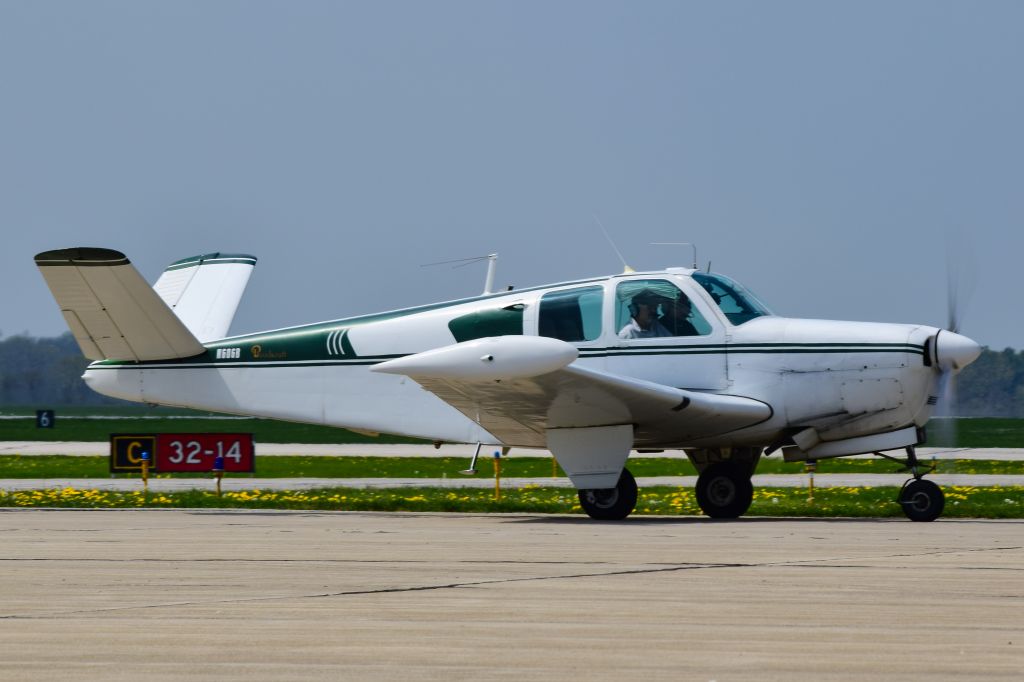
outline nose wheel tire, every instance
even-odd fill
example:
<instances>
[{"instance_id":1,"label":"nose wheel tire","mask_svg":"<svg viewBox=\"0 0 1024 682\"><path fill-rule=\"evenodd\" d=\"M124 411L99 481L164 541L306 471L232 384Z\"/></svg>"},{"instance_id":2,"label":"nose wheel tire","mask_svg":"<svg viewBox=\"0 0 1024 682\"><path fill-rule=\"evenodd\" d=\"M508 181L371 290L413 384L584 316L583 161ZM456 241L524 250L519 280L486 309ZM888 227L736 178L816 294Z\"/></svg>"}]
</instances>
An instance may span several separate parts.
<instances>
[{"instance_id":1,"label":"nose wheel tire","mask_svg":"<svg viewBox=\"0 0 1024 682\"><path fill-rule=\"evenodd\" d=\"M704 513L711 518L738 518L748 510L753 498L753 486L748 473L733 465L723 462L717 462L707 467L699 476L696 486L696 495L698 504Z\"/></svg>"},{"instance_id":2,"label":"nose wheel tire","mask_svg":"<svg viewBox=\"0 0 1024 682\"><path fill-rule=\"evenodd\" d=\"M906 516L912 521L927 522L933 521L940 516L944 508L944 494L938 485L929 480L921 479L916 479L907 482L900 492L899 501Z\"/></svg>"},{"instance_id":3,"label":"nose wheel tire","mask_svg":"<svg viewBox=\"0 0 1024 682\"><path fill-rule=\"evenodd\" d=\"M629 471L624 468L615 488L605 489L578 489L578 495L582 509L592 518L598 520L620 520L626 518L635 508L638 497L638 489L635 479Z\"/></svg>"}]
</instances>

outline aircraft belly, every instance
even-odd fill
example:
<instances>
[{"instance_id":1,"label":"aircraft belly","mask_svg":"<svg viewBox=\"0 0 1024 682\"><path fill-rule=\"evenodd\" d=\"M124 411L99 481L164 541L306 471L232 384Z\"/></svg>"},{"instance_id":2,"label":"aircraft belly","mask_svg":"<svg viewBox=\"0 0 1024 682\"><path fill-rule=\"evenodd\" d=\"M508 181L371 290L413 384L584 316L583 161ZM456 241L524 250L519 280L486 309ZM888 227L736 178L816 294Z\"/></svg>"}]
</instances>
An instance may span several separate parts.
<instances>
[{"instance_id":1,"label":"aircraft belly","mask_svg":"<svg viewBox=\"0 0 1024 682\"><path fill-rule=\"evenodd\" d=\"M473 442L498 443L496 439L459 412L413 382L401 377L372 374L363 366L234 367L153 367L121 366L88 369L84 377L90 388L104 395L132 401L351 428L453 442Z\"/></svg>"},{"instance_id":2,"label":"aircraft belly","mask_svg":"<svg viewBox=\"0 0 1024 682\"><path fill-rule=\"evenodd\" d=\"M492 444L499 443L496 439L454 408L406 377L370 372L368 366L332 368L325 395L325 418L327 424L450 442L482 442Z\"/></svg>"},{"instance_id":3,"label":"aircraft belly","mask_svg":"<svg viewBox=\"0 0 1024 682\"><path fill-rule=\"evenodd\" d=\"M323 423L323 384L322 369L317 367L169 367L134 370L142 375L142 399L147 402L297 421L308 423ZM123 368L120 372L131 372Z\"/></svg>"}]
</instances>

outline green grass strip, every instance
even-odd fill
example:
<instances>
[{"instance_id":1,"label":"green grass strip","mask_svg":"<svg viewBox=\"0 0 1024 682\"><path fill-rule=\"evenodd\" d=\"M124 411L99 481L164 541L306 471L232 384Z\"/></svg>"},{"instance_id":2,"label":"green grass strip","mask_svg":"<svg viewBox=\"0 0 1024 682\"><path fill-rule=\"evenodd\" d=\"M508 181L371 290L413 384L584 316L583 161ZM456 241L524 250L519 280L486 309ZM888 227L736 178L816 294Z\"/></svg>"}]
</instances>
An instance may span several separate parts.
<instances>
[{"instance_id":1,"label":"green grass strip","mask_svg":"<svg viewBox=\"0 0 1024 682\"><path fill-rule=\"evenodd\" d=\"M211 492L154 493L64 489L0 492L0 507L285 509L298 510L447 512L480 513L504 512L582 514L575 491L566 488L526 487L502 492L501 501L496 501L492 490L428 488L402 489L380 489L252 490L226 492L221 498ZM902 511L895 501L898 489L894 487L819 489L811 502L805 489L781 488L758 488L747 516L802 517L903 517ZM1024 487L978 487L950 486L946 488L946 518L1024 518ZM664 487L642 489L634 515L701 516L692 490Z\"/></svg>"},{"instance_id":2,"label":"green grass strip","mask_svg":"<svg viewBox=\"0 0 1024 682\"><path fill-rule=\"evenodd\" d=\"M468 466L468 458L441 457L283 456L257 457L256 475L263 478L462 478L458 472ZM0 478L106 478L110 476L108 456L31 455L0 455ZM936 473L1012 475L1024 473L1024 461L1000 460L935 460ZM634 476L694 476L697 472L687 459L646 457L629 459L627 466ZM852 459L840 458L818 462L817 473L901 473L901 467L892 461L881 459ZM503 477L540 478L552 476L552 458L546 457L513 456L502 459ZM777 457L762 458L757 469L757 474L800 474L806 471L802 463L786 463ZM493 477L493 460L486 458L479 461L477 478ZM209 477L209 473L197 474L160 474L159 477ZM560 468L556 468L553 475L564 477ZM228 474L229 477L244 477L246 474Z\"/></svg>"},{"instance_id":3,"label":"green grass strip","mask_svg":"<svg viewBox=\"0 0 1024 682\"><path fill-rule=\"evenodd\" d=\"M54 428L37 428L34 419L0 419L0 441L64 441L107 442L112 433L252 433L256 442L329 444L396 443L414 444L428 441L397 436L382 436L377 438L334 427L251 418L239 419L215 419L199 416L184 416L180 418L114 419L93 419L82 416L67 416L57 412Z\"/></svg>"},{"instance_id":4,"label":"green grass strip","mask_svg":"<svg viewBox=\"0 0 1024 682\"><path fill-rule=\"evenodd\" d=\"M183 409L137 406L56 407L56 427L51 429L40 429L35 426L35 408L17 406L0 408L0 416L16 415L27 418L0 420L0 440L65 441L108 441L110 433L125 432L161 433L210 432L253 432L258 443L421 443L425 441L384 434L376 438L329 426L302 424L265 419L210 419L211 414ZM1002 418L970 418L951 420L932 420L928 425L927 447L1024 447L1024 419ZM124 419L87 419L96 415L128 417Z\"/></svg>"}]
</instances>

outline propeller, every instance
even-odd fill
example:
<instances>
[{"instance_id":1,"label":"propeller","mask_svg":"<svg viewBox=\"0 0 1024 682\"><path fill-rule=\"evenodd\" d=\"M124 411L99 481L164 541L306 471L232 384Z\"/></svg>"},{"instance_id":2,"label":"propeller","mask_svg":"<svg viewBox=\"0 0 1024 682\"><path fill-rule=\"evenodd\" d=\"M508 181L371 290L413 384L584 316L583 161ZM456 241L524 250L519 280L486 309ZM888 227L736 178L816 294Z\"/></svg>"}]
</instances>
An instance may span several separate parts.
<instances>
[{"instance_id":1,"label":"propeller","mask_svg":"<svg viewBox=\"0 0 1024 682\"><path fill-rule=\"evenodd\" d=\"M932 361L940 372L936 385L937 402L934 416L944 418L937 423L939 440L951 446L956 444L956 424L954 419L957 406L957 377L959 372L977 358L981 352L981 346L971 339L960 334L966 300L972 292L970 288L965 289L961 281L961 264L973 270L970 248L961 251L961 261L954 260L952 249L947 247L947 324L945 329L938 332L931 340Z\"/></svg>"}]
</instances>

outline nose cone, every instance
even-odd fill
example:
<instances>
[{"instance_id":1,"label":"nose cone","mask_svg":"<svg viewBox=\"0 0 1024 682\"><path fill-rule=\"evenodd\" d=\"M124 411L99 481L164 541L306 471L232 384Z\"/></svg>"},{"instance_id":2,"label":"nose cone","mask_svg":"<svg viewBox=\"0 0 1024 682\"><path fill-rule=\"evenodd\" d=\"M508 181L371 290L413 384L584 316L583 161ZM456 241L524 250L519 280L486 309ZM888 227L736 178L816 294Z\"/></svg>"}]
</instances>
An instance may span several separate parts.
<instances>
[{"instance_id":1,"label":"nose cone","mask_svg":"<svg viewBox=\"0 0 1024 682\"><path fill-rule=\"evenodd\" d=\"M978 358L982 350L980 345L970 338L949 331L943 330L938 333L936 341L936 354L937 364L944 369L961 370Z\"/></svg>"}]
</instances>

